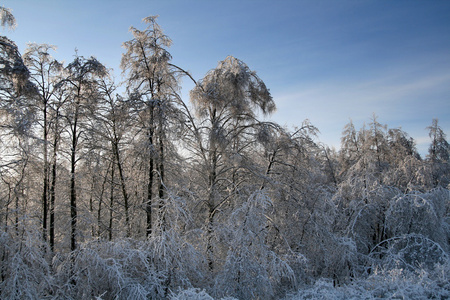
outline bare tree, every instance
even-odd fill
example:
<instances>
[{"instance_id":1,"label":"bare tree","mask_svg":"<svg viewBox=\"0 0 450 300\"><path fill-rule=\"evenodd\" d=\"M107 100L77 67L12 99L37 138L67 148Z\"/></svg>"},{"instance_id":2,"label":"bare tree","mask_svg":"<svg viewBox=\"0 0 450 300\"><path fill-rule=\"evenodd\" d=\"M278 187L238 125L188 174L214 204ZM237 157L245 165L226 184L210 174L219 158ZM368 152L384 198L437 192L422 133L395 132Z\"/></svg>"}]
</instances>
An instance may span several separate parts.
<instances>
[{"instance_id":1,"label":"bare tree","mask_svg":"<svg viewBox=\"0 0 450 300\"><path fill-rule=\"evenodd\" d=\"M122 44L127 51L122 57L121 68L127 75L128 83L127 87L130 99L139 119L147 140L148 173L147 184L147 196L145 200L146 222L147 226L146 231L147 236L152 233L152 208L154 200L154 187L157 181L155 174L159 177L158 194L159 199L164 198L165 154L166 143L164 125L167 119L167 113L170 109L170 97L177 88L177 80L170 64L171 56L167 49L172 43L169 37L165 35L156 21L157 16L151 16L143 19L144 23L148 24L147 28L142 31L133 27L129 28L134 38Z\"/></svg>"},{"instance_id":2,"label":"bare tree","mask_svg":"<svg viewBox=\"0 0 450 300\"><path fill-rule=\"evenodd\" d=\"M6 202L5 225L8 223L9 209L9 205L14 199L15 207L15 224L18 224L19 218L19 210L20 206L24 207L26 199L23 194L24 189L24 180L27 176L31 152L32 131L35 121L34 105L36 92L35 86L29 80L29 71L24 63L15 43L4 36L0 36L0 148L2 152L0 159L0 174L2 175L3 181L7 186L8 194ZM22 199L24 203L20 203Z\"/></svg>"},{"instance_id":3,"label":"bare tree","mask_svg":"<svg viewBox=\"0 0 450 300\"><path fill-rule=\"evenodd\" d=\"M108 141L110 149L108 149L111 154L111 174L117 166L120 189L123 200L123 205L125 217L125 228L126 236L129 237L131 233L130 222L130 193L127 184L125 165L122 148L124 143L129 143L129 141L124 141L133 126L130 116L130 108L127 102L122 99L119 95L115 94L117 88L111 78L104 77L99 83L99 89L102 96L101 103L97 117L100 121L99 136L103 137ZM114 185L114 178L111 178L111 184ZM113 228L109 228L110 233Z\"/></svg>"},{"instance_id":4,"label":"bare tree","mask_svg":"<svg viewBox=\"0 0 450 300\"><path fill-rule=\"evenodd\" d=\"M84 57L76 56L74 60L66 67L67 77L62 81L61 86L64 90L66 98L64 110L64 116L67 123L67 130L70 141L70 148L69 152L70 158L70 204L71 226L71 244L70 248L73 252L76 248L77 207L76 178L76 167L79 160L78 151L80 140L83 136L83 126L82 122L91 114L95 111L97 100L98 102L97 78L105 75L106 71L104 66L94 58L85 59Z\"/></svg>"},{"instance_id":5,"label":"bare tree","mask_svg":"<svg viewBox=\"0 0 450 300\"><path fill-rule=\"evenodd\" d=\"M206 228L207 232L207 243L206 247L210 270L213 270L213 244L214 219L221 206L228 200L220 194L228 187L220 184L229 182L229 178L225 178L225 174L234 172L228 168L234 164L226 164L225 160L235 159L239 161L246 148L247 144L241 142L250 128L254 128L258 124L257 113L269 114L275 110L275 105L269 91L262 80L242 61L229 55L225 60L220 62L216 68L209 71L191 92L191 98L201 123L198 127L201 138L199 146L199 164L205 168L202 172L206 178L206 187L207 195L203 200L207 208ZM230 190L235 190L239 183L235 181Z\"/></svg>"},{"instance_id":6,"label":"bare tree","mask_svg":"<svg viewBox=\"0 0 450 300\"><path fill-rule=\"evenodd\" d=\"M39 114L39 121L42 132L39 133L42 140L43 150L43 177L42 200L42 227L44 240L47 240L49 192L49 171L50 166L49 162L50 126L50 117L52 105L52 100L54 97L55 86L61 78L60 73L63 67L61 63L51 57L50 50L55 50L57 47L46 44L29 44L23 56L24 61L30 72L30 80L34 83L37 88L37 95L38 99L37 103Z\"/></svg>"}]
</instances>

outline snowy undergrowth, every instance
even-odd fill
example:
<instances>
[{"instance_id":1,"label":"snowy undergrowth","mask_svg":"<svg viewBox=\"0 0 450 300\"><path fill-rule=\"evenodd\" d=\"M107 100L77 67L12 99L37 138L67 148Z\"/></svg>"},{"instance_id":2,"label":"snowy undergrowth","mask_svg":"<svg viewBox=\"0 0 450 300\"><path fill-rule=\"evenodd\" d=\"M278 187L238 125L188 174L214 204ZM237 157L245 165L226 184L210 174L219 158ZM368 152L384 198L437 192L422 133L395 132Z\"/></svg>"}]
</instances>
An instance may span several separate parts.
<instances>
[{"instance_id":1,"label":"snowy undergrowth","mask_svg":"<svg viewBox=\"0 0 450 300\"><path fill-rule=\"evenodd\" d=\"M170 295L170 300L214 300L214 298L209 295L205 290L203 290L196 288L188 288L190 289L180 290L176 293L172 293L171 297ZM228 297L224 297L226 298L222 298L219 300L237 300L236 298Z\"/></svg>"},{"instance_id":2,"label":"snowy undergrowth","mask_svg":"<svg viewBox=\"0 0 450 300\"><path fill-rule=\"evenodd\" d=\"M356 280L348 284L336 287L331 280L323 279L317 280L314 285L301 288L297 293L289 295L285 300L321 299L326 300L343 299L448 299L450 296L450 265L448 261L444 264L437 264L432 271L418 270L413 272L402 269L393 269L386 271L378 271L364 280Z\"/></svg>"},{"instance_id":3,"label":"snowy undergrowth","mask_svg":"<svg viewBox=\"0 0 450 300\"><path fill-rule=\"evenodd\" d=\"M288 300L319 299L326 300L369 299L446 299L450 298L450 264L448 263L436 265L432 272L423 270L412 272L401 269L394 269L387 271L381 271L377 272L363 280L355 280L351 283L340 286L334 286L333 281L328 279L319 279L313 285L303 286L296 294L291 294L283 299ZM206 291L194 288L181 290L171 295L170 300L215 300ZM231 300L237 298L221 298L221 300Z\"/></svg>"},{"instance_id":4,"label":"snowy undergrowth","mask_svg":"<svg viewBox=\"0 0 450 300\"><path fill-rule=\"evenodd\" d=\"M232 295L244 299L270 299L276 295L276 290L283 280L294 284L296 279L295 274L289 263L295 255L280 255L269 248L266 242L267 236L267 225L266 212L272 205L271 200L264 193L260 192L251 195L230 217L228 227L229 234L228 245L229 249L222 269L217 276L215 286L215 296L223 296Z\"/></svg>"},{"instance_id":5,"label":"snowy undergrowth","mask_svg":"<svg viewBox=\"0 0 450 300\"><path fill-rule=\"evenodd\" d=\"M0 299L40 299L49 292L52 285L51 268L45 252L46 246L40 239L37 232L33 231L25 231L20 225L18 227L7 232L0 232Z\"/></svg>"},{"instance_id":6,"label":"snowy undergrowth","mask_svg":"<svg viewBox=\"0 0 450 300\"><path fill-rule=\"evenodd\" d=\"M56 297L62 297L66 299L89 299L95 297L99 299L123 299L131 297L133 299L147 299L147 297L157 297L165 292L162 284L164 277L148 259L148 254L128 241L121 241L112 243L106 242L92 242L84 245L78 250L71 255L65 255L55 258L53 263L56 269L56 276L59 287L56 292Z\"/></svg>"}]
</instances>

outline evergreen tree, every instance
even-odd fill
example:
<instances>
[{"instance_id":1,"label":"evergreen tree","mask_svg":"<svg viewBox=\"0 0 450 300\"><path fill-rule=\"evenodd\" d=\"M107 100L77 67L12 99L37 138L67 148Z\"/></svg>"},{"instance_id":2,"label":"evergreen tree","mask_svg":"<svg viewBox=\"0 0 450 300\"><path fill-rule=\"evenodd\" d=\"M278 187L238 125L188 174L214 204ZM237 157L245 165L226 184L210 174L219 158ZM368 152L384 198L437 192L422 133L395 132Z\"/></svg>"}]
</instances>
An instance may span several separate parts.
<instances>
[{"instance_id":1,"label":"evergreen tree","mask_svg":"<svg viewBox=\"0 0 450 300\"><path fill-rule=\"evenodd\" d=\"M427 127L427 130L429 130L429 135L431 139L431 143L428 152L428 159L431 166L434 186L441 186L446 187L450 182L450 178L449 174L450 170L449 158L450 154L450 145L446 139L446 135L442 129L438 124L438 119L433 119L431 126Z\"/></svg>"}]
</instances>

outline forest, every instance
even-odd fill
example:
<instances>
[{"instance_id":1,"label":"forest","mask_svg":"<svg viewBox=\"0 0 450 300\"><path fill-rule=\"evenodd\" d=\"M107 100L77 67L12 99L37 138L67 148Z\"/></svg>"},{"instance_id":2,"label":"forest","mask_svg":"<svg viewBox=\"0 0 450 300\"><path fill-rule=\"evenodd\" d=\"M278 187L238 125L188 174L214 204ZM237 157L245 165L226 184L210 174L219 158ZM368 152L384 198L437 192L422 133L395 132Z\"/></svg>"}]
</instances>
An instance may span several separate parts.
<instances>
[{"instance_id":1,"label":"forest","mask_svg":"<svg viewBox=\"0 0 450 300\"><path fill-rule=\"evenodd\" d=\"M95 58L76 55L70 63L64 63L52 58L55 45L30 43L24 53L20 53L16 43L3 35L0 39L0 299L421 299L446 299L450 297L450 146L437 119L431 120L427 128L431 142L426 157L419 156L414 139L401 129L381 124L375 114L359 129L351 121L343 128L340 149L336 150L317 141L318 129L307 120L292 130L268 120L276 104L264 82L246 63L232 56L226 57L200 79L195 78L182 66L174 65L169 51L172 41L158 24L156 15L143 19L143 29L130 27L130 39L124 42L121 64L123 81L118 84L111 71ZM15 20L9 9L0 7L1 26L14 28ZM192 81L195 85L186 100L181 97L181 80Z\"/></svg>"}]
</instances>

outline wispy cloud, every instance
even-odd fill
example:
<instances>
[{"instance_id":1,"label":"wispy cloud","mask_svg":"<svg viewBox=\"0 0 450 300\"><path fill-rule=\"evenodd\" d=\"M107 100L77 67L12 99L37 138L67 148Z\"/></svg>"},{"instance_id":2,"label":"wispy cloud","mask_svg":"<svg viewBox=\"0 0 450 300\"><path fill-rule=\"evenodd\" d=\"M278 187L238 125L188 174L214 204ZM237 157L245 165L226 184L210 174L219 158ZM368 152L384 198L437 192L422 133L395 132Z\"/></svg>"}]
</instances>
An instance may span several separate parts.
<instances>
[{"instance_id":1,"label":"wispy cloud","mask_svg":"<svg viewBox=\"0 0 450 300\"><path fill-rule=\"evenodd\" d=\"M326 143L330 143L338 148L340 135L343 127L351 119L357 123L368 121L372 113L376 113L389 127L397 127L402 126L410 135L416 138L418 146L430 142L423 137L424 128L430 124L432 118L450 119L449 99L449 92L450 74L445 72L417 75L413 76L399 71L379 77L361 81L356 78L339 81L329 81L298 87L298 91L273 94L279 110L274 118L283 124L296 125L303 119L308 118L322 131L321 139ZM442 126L449 126L445 122ZM409 133L408 129L415 131ZM418 127L416 123L422 123Z\"/></svg>"}]
</instances>

